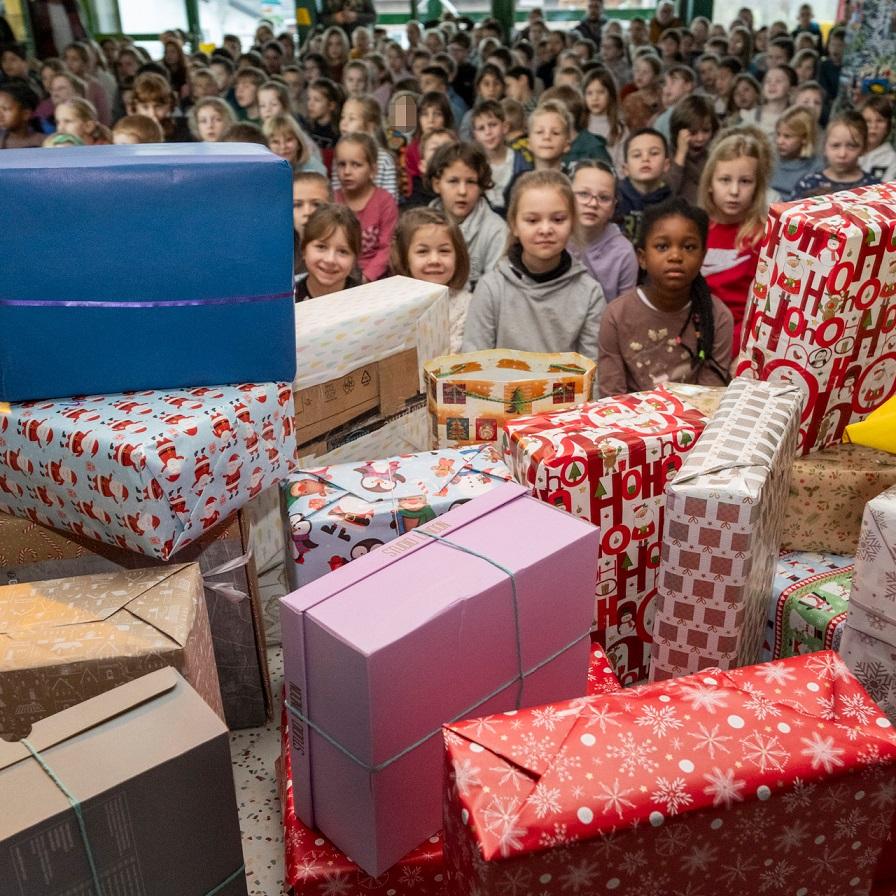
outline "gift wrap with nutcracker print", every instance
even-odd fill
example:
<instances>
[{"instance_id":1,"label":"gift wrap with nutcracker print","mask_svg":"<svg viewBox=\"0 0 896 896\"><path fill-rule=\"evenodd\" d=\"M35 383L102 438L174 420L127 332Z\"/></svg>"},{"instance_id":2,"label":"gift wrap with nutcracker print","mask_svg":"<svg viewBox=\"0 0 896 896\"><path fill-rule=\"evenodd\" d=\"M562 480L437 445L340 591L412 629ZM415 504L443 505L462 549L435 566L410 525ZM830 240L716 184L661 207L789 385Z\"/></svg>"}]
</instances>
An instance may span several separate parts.
<instances>
[{"instance_id":1,"label":"gift wrap with nutcracker print","mask_svg":"<svg viewBox=\"0 0 896 896\"><path fill-rule=\"evenodd\" d=\"M129 393L0 406L0 510L41 524L166 560L274 484L284 479L293 468L294 449L292 392L288 384L269 383Z\"/></svg>"},{"instance_id":2,"label":"gift wrap with nutcracker print","mask_svg":"<svg viewBox=\"0 0 896 896\"><path fill-rule=\"evenodd\" d=\"M319 832L304 825L296 816L293 789L288 716L284 708L281 725L281 750L278 766L278 780L284 832L286 890L292 896L331 896L335 894L370 894L374 896L444 896L446 886L442 834L435 833L379 877L371 878ZM588 676L588 696L619 690L620 685L602 648L596 644L592 644Z\"/></svg>"},{"instance_id":3,"label":"gift wrap with nutcracker print","mask_svg":"<svg viewBox=\"0 0 896 896\"><path fill-rule=\"evenodd\" d=\"M283 486L293 559L289 569L291 587L298 588L384 544L512 478L494 446L487 445L438 451L304 470L290 477Z\"/></svg>"},{"instance_id":4,"label":"gift wrap with nutcracker print","mask_svg":"<svg viewBox=\"0 0 896 896\"><path fill-rule=\"evenodd\" d=\"M449 447L498 441L502 424L519 416L567 409L590 400L596 366L594 362L577 353L544 354L498 349L438 357L424 364L433 443L432 448Z\"/></svg>"},{"instance_id":5,"label":"gift wrap with nutcracker print","mask_svg":"<svg viewBox=\"0 0 896 896\"><path fill-rule=\"evenodd\" d=\"M175 666L219 717L224 717L199 566L188 564L159 569L132 570L0 587L0 736L26 737L33 723L164 666Z\"/></svg>"},{"instance_id":6,"label":"gift wrap with nutcracker print","mask_svg":"<svg viewBox=\"0 0 896 896\"><path fill-rule=\"evenodd\" d=\"M656 579L660 559L667 483L676 475L704 428L705 416L685 401L662 389L609 398L565 412L530 416L506 423L501 442L504 458L516 480L530 487L538 498L599 526L601 533L596 599L596 630L624 686L648 677Z\"/></svg>"},{"instance_id":7,"label":"gift wrap with nutcracker print","mask_svg":"<svg viewBox=\"0 0 896 896\"><path fill-rule=\"evenodd\" d=\"M846 662L890 719L896 721L896 486L871 501L866 507L855 565L853 585L840 650Z\"/></svg>"},{"instance_id":8,"label":"gift wrap with nutcracker print","mask_svg":"<svg viewBox=\"0 0 896 896\"><path fill-rule=\"evenodd\" d=\"M504 896L508 893L560 896L613 893L622 896L732 896L868 894L896 804L896 732L836 654L825 652L731 671L714 670L595 697L446 725L445 848L449 896Z\"/></svg>"},{"instance_id":9,"label":"gift wrap with nutcracker print","mask_svg":"<svg viewBox=\"0 0 896 896\"><path fill-rule=\"evenodd\" d=\"M801 391L795 387L780 387L739 378L731 382L717 412L667 489L662 555L658 578L651 664L651 680L675 677L712 667L731 668L758 662L780 536L801 408Z\"/></svg>"},{"instance_id":10,"label":"gift wrap with nutcracker print","mask_svg":"<svg viewBox=\"0 0 896 896\"><path fill-rule=\"evenodd\" d=\"M783 385L799 385L805 392L799 450L804 454L841 439L846 426L867 416L896 392L896 184L885 184L772 206L744 322L743 353L738 365L738 374Z\"/></svg>"},{"instance_id":11,"label":"gift wrap with nutcracker print","mask_svg":"<svg viewBox=\"0 0 896 896\"><path fill-rule=\"evenodd\" d=\"M494 712L545 702L538 694L555 693L566 699L585 692L598 533L594 527L532 499L517 483L506 483L281 599L285 675L291 728L296 810L301 821L318 828L370 875L380 875L440 827L441 727L445 720L469 717L472 705Z\"/></svg>"},{"instance_id":12,"label":"gift wrap with nutcracker print","mask_svg":"<svg viewBox=\"0 0 896 896\"><path fill-rule=\"evenodd\" d=\"M841 555L854 555L857 547L864 510L868 502L896 484L896 455L863 445L838 443L796 459L793 464L789 496L787 501L781 546L783 550Z\"/></svg>"},{"instance_id":13,"label":"gift wrap with nutcracker print","mask_svg":"<svg viewBox=\"0 0 896 896\"><path fill-rule=\"evenodd\" d=\"M764 637L760 660L765 661L816 652L826 649L839 650L846 619L854 571L854 557L810 552L784 552L778 557L768 606Z\"/></svg>"}]
</instances>

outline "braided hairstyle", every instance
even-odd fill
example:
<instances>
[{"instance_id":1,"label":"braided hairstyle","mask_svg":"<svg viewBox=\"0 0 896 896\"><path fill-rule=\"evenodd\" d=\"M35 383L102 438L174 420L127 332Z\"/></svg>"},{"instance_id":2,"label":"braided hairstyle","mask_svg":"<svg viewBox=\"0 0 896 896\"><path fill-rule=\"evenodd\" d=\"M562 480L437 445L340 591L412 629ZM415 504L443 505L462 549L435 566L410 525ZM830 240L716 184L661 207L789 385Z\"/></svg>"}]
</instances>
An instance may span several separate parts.
<instances>
[{"instance_id":1,"label":"braided hairstyle","mask_svg":"<svg viewBox=\"0 0 896 896\"><path fill-rule=\"evenodd\" d=\"M695 371L707 365L727 384L730 380L728 373L717 363L713 356L715 333L712 296L707 281L699 272L691 285L691 314L682 333L689 322L693 324L697 339L695 358ZM703 209L693 206L682 197L674 197L654 205L647 206L642 215L635 245L637 249L644 250L650 233L660 221L673 217L682 217L696 226L704 251L707 243L709 220L707 213ZM643 282L644 273L642 269L640 278Z\"/></svg>"}]
</instances>

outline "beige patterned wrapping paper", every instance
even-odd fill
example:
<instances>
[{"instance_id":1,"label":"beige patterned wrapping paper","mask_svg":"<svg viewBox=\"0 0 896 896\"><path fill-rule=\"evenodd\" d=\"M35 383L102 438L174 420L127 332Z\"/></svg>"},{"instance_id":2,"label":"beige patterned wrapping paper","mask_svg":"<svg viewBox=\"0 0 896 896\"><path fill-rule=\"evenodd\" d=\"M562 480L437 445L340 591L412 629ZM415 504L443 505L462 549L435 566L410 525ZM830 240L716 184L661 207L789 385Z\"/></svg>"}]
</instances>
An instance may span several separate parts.
<instances>
[{"instance_id":1,"label":"beige patterned wrapping paper","mask_svg":"<svg viewBox=\"0 0 896 896\"><path fill-rule=\"evenodd\" d=\"M786 508L782 542L782 550L855 555L866 503L896 484L896 455L860 445L839 443L795 460Z\"/></svg>"},{"instance_id":2,"label":"beige patterned wrapping paper","mask_svg":"<svg viewBox=\"0 0 896 896\"><path fill-rule=\"evenodd\" d=\"M730 385L718 411L667 490L666 517L653 636L651 680L667 679L713 667L728 669L755 663L761 648L768 600L778 551L791 466L799 425L802 393L795 387L779 387L738 378Z\"/></svg>"},{"instance_id":3,"label":"beige patterned wrapping paper","mask_svg":"<svg viewBox=\"0 0 896 896\"><path fill-rule=\"evenodd\" d=\"M33 723L164 666L174 666L223 720L223 710L199 566L193 563L152 569L141 569L0 587L0 734L26 735Z\"/></svg>"}]
</instances>

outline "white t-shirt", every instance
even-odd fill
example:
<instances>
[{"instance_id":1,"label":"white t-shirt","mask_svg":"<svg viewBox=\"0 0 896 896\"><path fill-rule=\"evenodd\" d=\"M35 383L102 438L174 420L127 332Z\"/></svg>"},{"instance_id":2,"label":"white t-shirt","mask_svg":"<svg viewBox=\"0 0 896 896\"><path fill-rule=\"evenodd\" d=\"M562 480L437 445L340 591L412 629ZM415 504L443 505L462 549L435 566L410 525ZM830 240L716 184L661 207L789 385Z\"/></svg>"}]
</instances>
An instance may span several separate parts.
<instances>
[{"instance_id":1,"label":"white t-shirt","mask_svg":"<svg viewBox=\"0 0 896 896\"><path fill-rule=\"evenodd\" d=\"M505 205L504 192L509 184L513 173L514 152L507 148L504 162L491 165L492 179L495 185L486 193L486 197L493 208L503 209Z\"/></svg>"},{"instance_id":2,"label":"white t-shirt","mask_svg":"<svg viewBox=\"0 0 896 896\"><path fill-rule=\"evenodd\" d=\"M896 150L891 143L885 142L875 149L861 156L859 160L860 167L866 172L871 174L884 183L896 180Z\"/></svg>"}]
</instances>

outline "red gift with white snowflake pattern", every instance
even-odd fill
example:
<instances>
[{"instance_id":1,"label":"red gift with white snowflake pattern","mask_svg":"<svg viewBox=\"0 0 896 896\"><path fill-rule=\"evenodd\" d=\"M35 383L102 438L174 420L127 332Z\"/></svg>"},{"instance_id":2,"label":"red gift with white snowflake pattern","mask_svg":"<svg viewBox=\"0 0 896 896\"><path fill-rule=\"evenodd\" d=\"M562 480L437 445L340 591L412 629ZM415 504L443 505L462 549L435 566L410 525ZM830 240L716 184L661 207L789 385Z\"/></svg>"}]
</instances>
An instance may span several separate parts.
<instances>
[{"instance_id":1,"label":"red gift with white snowflake pattern","mask_svg":"<svg viewBox=\"0 0 896 896\"><path fill-rule=\"evenodd\" d=\"M284 708L281 717L280 794L284 831L286 891L297 896L352 896L361 892L369 896L443 896L445 886L442 832L432 836L379 878L370 877L319 832L304 825L295 815L288 730L288 717ZM619 689L620 685L602 648L597 644L592 644L589 662L588 695L608 693Z\"/></svg>"},{"instance_id":2,"label":"red gift with white snowflake pattern","mask_svg":"<svg viewBox=\"0 0 896 896\"><path fill-rule=\"evenodd\" d=\"M868 893L896 805L896 732L836 654L828 651L730 671L713 670L604 695L446 725L445 853L450 896L564 896L610 892L618 896L690 896L796 894L803 896L860 896Z\"/></svg>"}]
</instances>

